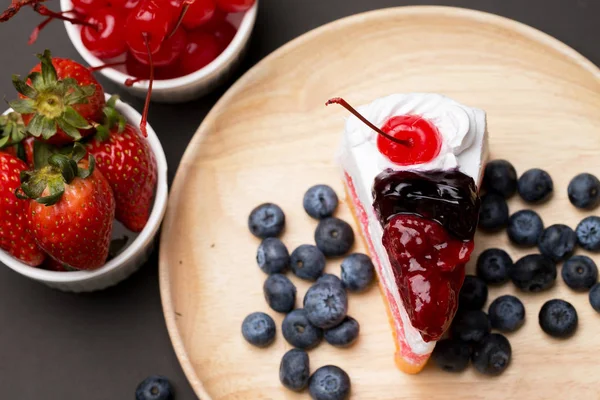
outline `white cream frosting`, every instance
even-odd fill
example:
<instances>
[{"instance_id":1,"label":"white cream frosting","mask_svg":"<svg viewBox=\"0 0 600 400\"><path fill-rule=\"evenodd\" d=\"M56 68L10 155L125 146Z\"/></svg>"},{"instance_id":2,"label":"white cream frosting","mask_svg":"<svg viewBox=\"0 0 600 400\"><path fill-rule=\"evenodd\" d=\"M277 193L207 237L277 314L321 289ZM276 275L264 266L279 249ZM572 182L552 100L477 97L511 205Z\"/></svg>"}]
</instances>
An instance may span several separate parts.
<instances>
[{"instance_id":1,"label":"white cream frosting","mask_svg":"<svg viewBox=\"0 0 600 400\"><path fill-rule=\"evenodd\" d=\"M387 253L382 244L383 229L376 216L373 206L372 186L377 175L385 169L426 171L439 169L446 170L456 168L473 178L475 182L479 183L488 151L486 117L484 110L468 107L440 94L418 93L396 94L373 101L371 104L356 109L368 120L379 127L383 126L390 117L402 115L419 115L433 123L440 133L442 141L439 155L428 163L405 166L397 165L380 153L377 147L377 138L378 134L354 116L350 116L347 120L340 150L337 158L344 171L353 179L359 200L367 213L369 221L368 231L362 234L371 237L378 257L382 264L384 285L390 288L399 309L403 324L406 340L415 354L429 354L433 349L435 342L425 342L418 331L413 327L406 313L397 288Z\"/></svg>"}]
</instances>

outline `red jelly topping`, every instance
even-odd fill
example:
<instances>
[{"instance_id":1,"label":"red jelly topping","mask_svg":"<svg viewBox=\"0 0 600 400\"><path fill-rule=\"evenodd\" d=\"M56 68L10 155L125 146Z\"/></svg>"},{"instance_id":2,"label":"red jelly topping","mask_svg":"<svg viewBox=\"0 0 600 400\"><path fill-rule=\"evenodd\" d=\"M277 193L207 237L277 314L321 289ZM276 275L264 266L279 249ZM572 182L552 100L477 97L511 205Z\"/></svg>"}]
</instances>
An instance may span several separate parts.
<instances>
[{"instance_id":1,"label":"red jelly topping","mask_svg":"<svg viewBox=\"0 0 600 400\"><path fill-rule=\"evenodd\" d=\"M389 135L397 139L408 142L408 146L392 141L384 136L379 136L377 140L378 150L394 163L401 165L411 165L425 163L431 161L439 154L441 146L441 138L438 129L429 121L418 115L403 115L391 117L381 129Z\"/></svg>"},{"instance_id":2,"label":"red jelly topping","mask_svg":"<svg viewBox=\"0 0 600 400\"><path fill-rule=\"evenodd\" d=\"M387 251L403 303L413 325L419 331L426 342L439 340L443 334L449 327L458 307L458 297L465 275L465 265L468 261L474 246L473 241L462 241L451 236L439 223L415 215L399 214L390 219L384 228L383 244Z\"/></svg>"}]
</instances>

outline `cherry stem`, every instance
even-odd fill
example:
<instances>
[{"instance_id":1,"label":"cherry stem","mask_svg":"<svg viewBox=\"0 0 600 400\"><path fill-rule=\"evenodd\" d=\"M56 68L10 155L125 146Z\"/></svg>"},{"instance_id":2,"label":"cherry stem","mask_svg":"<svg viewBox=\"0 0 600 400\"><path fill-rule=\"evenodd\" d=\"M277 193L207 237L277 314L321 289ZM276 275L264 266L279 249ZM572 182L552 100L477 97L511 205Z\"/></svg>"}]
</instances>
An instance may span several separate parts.
<instances>
[{"instance_id":1,"label":"cherry stem","mask_svg":"<svg viewBox=\"0 0 600 400\"><path fill-rule=\"evenodd\" d=\"M109 63L101 65L94 67L88 67L88 69L90 72L94 72L107 68L125 65L125 62L123 61L121 62L117 62Z\"/></svg>"},{"instance_id":2,"label":"cherry stem","mask_svg":"<svg viewBox=\"0 0 600 400\"><path fill-rule=\"evenodd\" d=\"M37 40L41 31L52 21L55 19L51 16L46 19L35 28L32 32L29 38L28 45L33 45ZM62 15L72 12L72 10L68 10L70 11L65 11L59 13Z\"/></svg>"},{"instance_id":3,"label":"cherry stem","mask_svg":"<svg viewBox=\"0 0 600 400\"><path fill-rule=\"evenodd\" d=\"M195 1L196 0L184 0L183 3L182 9L179 16L177 21L172 30L166 37L165 40L171 38L175 33L181 24L189 8Z\"/></svg>"},{"instance_id":4,"label":"cherry stem","mask_svg":"<svg viewBox=\"0 0 600 400\"><path fill-rule=\"evenodd\" d=\"M144 78L129 78L124 82L125 86L130 87L139 82L145 81L148 79Z\"/></svg>"},{"instance_id":5,"label":"cherry stem","mask_svg":"<svg viewBox=\"0 0 600 400\"><path fill-rule=\"evenodd\" d=\"M337 97L339 98L332 98L326 102L326 106L333 104L338 104L342 106L355 116L361 121L376 132L392 142L408 147L412 147L412 145L409 141L405 140L398 139L388 134L370 122L348 103L344 99Z\"/></svg>"},{"instance_id":6,"label":"cherry stem","mask_svg":"<svg viewBox=\"0 0 600 400\"><path fill-rule=\"evenodd\" d=\"M149 83L148 90L145 103L141 121L140 122L140 129L144 137L148 137L147 130L147 120L149 109L151 97L154 78L154 67L153 63L152 56L149 44L148 33L144 32L142 34L147 51L149 60L150 72Z\"/></svg>"},{"instance_id":7,"label":"cherry stem","mask_svg":"<svg viewBox=\"0 0 600 400\"><path fill-rule=\"evenodd\" d=\"M6 22L19 12L22 7L32 5L36 3L41 3L47 0L13 0L10 6L4 11L0 15L0 22Z\"/></svg>"},{"instance_id":8,"label":"cherry stem","mask_svg":"<svg viewBox=\"0 0 600 400\"><path fill-rule=\"evenodd\" d=\"M70 22L76 25L82 25L87 26L93 28L99 32L99 27L95 24L85 21L79 18L75 18L69 17L62 15L64 13L59 13L52 11L43 5L37 3L33 5L34 12L35 11L41 15L61 20Z\"/></svg>"}]
</instances>

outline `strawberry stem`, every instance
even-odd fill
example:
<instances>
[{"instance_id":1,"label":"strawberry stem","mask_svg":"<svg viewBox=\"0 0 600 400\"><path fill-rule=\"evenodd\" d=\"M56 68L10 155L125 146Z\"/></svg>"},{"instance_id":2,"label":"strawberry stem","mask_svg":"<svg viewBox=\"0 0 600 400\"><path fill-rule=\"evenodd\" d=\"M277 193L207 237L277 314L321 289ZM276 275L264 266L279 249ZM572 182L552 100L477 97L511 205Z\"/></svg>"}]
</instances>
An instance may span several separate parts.
<instances>
[{"instance_id":1,"label":"strawberry stem","mask_svg":"<svg viewBox=\"0 0 600 400\"><path fill-rule=\"evenodd\" d=\"M152 55L149 44L148 33L144 32L143 31L142 36L143 36L148 55L150 70L150 74L148 90L145 103L141 121L140 122L140 129L144 137L148 137L147 130L147 120L149 109L152 91L154 76L154 66L152 58Z\"/></svg>"},{"instance_id":2,"label":"strawberry stem","mask_svg":"<svg viewBox=\"0 0 600 400\"><path fill-rule=\"evenodd\" d=\"M195 1L196 0L184 0L182 4L183 4L179 17L171 32L167 35L165 40L171 38L174 34L181 24L189 8Z\"/></svg>"},{"instance_id":3,"label":"strawberry stem","mask_svg":"<svg viewBox=\"0 0 600 400\"><path fill-rule=\"evenodd\" d=\"M339 98L332 98L326 102L326 106L333 104L338 104L345 108L356 117L365 124L376 132L392 142L408 147L412 147L412 145L409 141L405 140L398 139L388 134L370 122L348 103L344 99L337 97Z\"/></svg>"},{"instance_id":4,"label":"strawberry stem","mask_svg":"<svg viewBox=\"0 0 600 400\"><path fill-rule=\"evenodd\" d=\"M107 68L125 65L125 64L124 60L123 62L117 62L109 63L101 65L94 67L88 67L88 70L92 72L94 72Z\"/></svg>"}]
</instances>

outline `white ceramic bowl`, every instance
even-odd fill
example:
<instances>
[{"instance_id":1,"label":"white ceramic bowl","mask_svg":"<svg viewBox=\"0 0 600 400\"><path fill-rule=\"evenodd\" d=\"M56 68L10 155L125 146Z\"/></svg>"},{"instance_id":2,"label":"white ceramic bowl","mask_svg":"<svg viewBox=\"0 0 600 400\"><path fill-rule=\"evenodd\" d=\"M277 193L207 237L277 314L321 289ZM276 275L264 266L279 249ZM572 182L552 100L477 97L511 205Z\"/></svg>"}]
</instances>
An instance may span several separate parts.
<instances>
[{"instance_id":1,"label":"white ceramic bowl","mask_svg":"<svg viewBox=\"0 0 600 400\"><path fill-rule=\"evenodd\" d=\"M165 154L158 138L152 128L148 124L148 142L157 159L158 174L157 185L153 207L147 225L123 251L99 269L91 271L57 272L31 267L22 263L0 249L0 262L22 275L43 283L53 288L70 292L87 292L99 290L112 286L127 278L145 263L153 249L156 236L166 210L168 194L167 171L167 164ZM142 116L129 105L119 101L116 108L124 115L128 122L135 126L139 125ZM111 96L107 95L107 99Z\"/></svg>"},{"instance_id":2,"label":"white ceramic bowl","mask_svg":"<svg viewBox=\"0 0 600 400\"><path fill-rule=\"evenodd\" d=\"M255 24L258 4L258 0L253 7L242 16L237 33L232 41L224 51L210 64L192 74L173 79L154 81L153 86L152 100L157 102L172 103L181 103L196 99L216 88L228 78L239 64L247 48L251 34ZM146 97L149 82L137 82L131 88L124 85L125 80L133 77L117 69L107 68L99 71L106 77L134 95L142 98ZM72 42L79 53L90 66L98 66L104 64L105 62L91 54L82 43L80 35L80 26L65 22L66 31ZM63 11L73 9L71 0L61 0L61 7Z\"/></svg>"}]
</instances>

